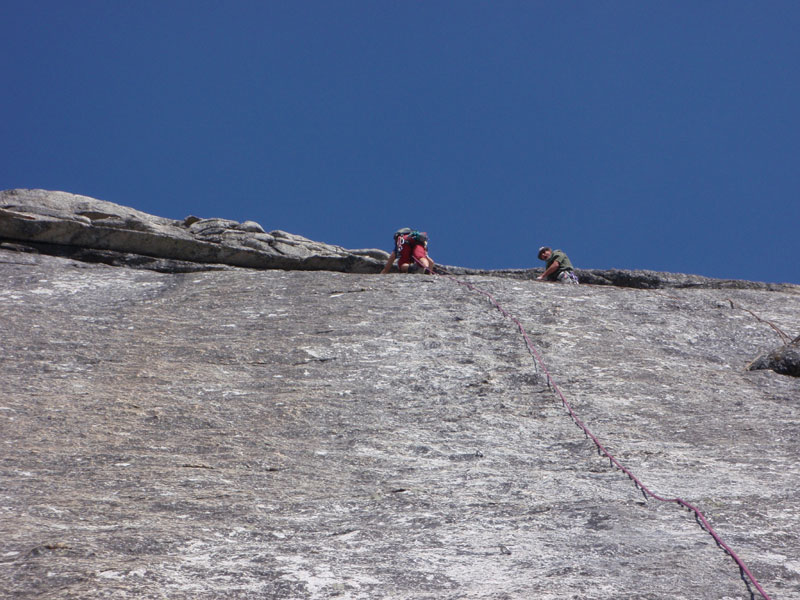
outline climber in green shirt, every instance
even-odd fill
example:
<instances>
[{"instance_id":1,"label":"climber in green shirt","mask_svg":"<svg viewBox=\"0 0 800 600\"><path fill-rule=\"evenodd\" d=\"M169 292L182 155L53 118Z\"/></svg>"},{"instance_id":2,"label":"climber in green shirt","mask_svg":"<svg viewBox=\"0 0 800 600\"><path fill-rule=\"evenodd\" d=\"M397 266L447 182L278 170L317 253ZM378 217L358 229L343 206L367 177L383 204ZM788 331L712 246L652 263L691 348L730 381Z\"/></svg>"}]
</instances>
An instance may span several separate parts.
<instances>
[{"instance_id":1,"label":"climber in green shirt","mask_svg":"<svg viewBox=\"0 0 800 600\"><path fill-rule=\"evenodd\" d=\"M562 283L579 284L578 279L574 272L572 263L568 257L563 251L558 249L554 250L548 246L544 246L539 249L538 258L546 262L545 270L537 279L542 280L557 281Z\"/></svg>"}]
</instances>

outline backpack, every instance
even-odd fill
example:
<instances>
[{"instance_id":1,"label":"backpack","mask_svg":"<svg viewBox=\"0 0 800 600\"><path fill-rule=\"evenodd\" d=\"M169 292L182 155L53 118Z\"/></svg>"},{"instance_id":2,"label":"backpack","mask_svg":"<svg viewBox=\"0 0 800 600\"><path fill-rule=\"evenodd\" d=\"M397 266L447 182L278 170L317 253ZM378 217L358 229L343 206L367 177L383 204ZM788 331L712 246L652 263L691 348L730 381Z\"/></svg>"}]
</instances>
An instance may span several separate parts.
<instances>
[{"instance_id":1,"label":"backpack","mask_svg":"<svg viewBox=\"0 0 800 600\"><path fill-rule=\"evenodd\" d=\"M416 231L418 230L412 230L408 235L408 239L412 244L417 245L426 245L428 240L428 236L426 232Z\"/></svg>"}]
</instances>

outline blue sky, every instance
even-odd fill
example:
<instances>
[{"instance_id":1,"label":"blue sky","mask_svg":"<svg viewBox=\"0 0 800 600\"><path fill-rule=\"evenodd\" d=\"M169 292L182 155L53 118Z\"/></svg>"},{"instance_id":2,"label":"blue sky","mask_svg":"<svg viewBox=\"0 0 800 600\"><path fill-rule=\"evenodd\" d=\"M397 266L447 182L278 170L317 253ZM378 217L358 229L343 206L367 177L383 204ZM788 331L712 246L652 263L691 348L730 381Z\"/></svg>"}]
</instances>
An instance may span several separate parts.
<instances>
[{"instance_id":1,"label":"blue sky","mask_svg":"<svg viewBox=\"0 0 800 600\"><path fill-rule=\"evenodd\" d=\"M797 1L435 1L335 1L32 0L0 4L0 73L4 87L0 99L0 188L45 188L87 195L178 220L188 215L258 221L266 230L279 229L351 248L391 247L391 233L403 225L428 231L431 255L441 263L480 268L540 267L535 250L544 244L564 249L577 267L663 270L727 278L800 283L800 7Z\"/></svg>"}]
</instances>

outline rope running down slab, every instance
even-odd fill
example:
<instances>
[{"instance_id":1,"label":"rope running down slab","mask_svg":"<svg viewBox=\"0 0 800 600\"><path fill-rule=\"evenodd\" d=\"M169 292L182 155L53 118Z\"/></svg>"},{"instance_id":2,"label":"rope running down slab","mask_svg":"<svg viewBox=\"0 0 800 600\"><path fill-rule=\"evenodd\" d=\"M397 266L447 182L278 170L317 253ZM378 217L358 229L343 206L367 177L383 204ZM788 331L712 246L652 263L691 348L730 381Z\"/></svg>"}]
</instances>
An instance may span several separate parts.
<instances>
[{"instance_id":1,"label":"rope running down slab","mask_svg":"<svg viewBox=\"0 0 800 600\"><path fill-rule=\"evenodd\" d=\"M521 322L507 311L490 293L468 282L460 280L437 266L433 269L434 274L448 279L488 298L492 305L505 317L512 321L517 327L524 340L529 351L544 374L549 388L556 394L574 422L595 445L600 453L609 459L612 467L616 467L629 477L646 498L650 497L661 502L678 504L694 514L696 519L701 525L712 537L717 545L725 551L738 565L741 573L747 577L765 600L772 600L756 579L742 560L729 545L725 543L698 508L681 498L666 498L655 493L613 456L578 416L549 372L539 352L531 342L527 333Z\"/></svg>"}]
</instances>

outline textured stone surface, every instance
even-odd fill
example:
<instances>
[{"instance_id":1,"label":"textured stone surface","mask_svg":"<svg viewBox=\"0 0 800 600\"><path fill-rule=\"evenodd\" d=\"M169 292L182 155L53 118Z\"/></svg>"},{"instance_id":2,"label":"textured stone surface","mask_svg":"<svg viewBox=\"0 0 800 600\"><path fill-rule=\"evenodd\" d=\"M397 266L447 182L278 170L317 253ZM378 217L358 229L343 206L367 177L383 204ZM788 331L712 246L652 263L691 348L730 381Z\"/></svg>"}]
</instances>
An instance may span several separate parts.
<instances>
[{"instance_id":1,"label":"textured stone surface","mask_svg":"<svg viewBox=\"0 0 800 600\"><path fill-rule=\"evenodd\" d=\"M770 369L778 373L796 377L800 377L800 336L798 338L789 343L775 349L758 357L749 367L751 370Z\"/></svg>"},{"instance_id":2,"label":"textured stone surface","mask_svg":"<svg viewBox=\"0 0 800 600\"><path fill-rule=\"evenodd\" d=\"M203 219L193 216L177 221L151 215L109 202L67 193L42 190L7 190L0 192L0 242L24 243L41 252L86 261L171 272L199 271L205 268L216 269L220 265L265 269L316 269L369 273L379 270L388 254L379 250L352 252L340 247L321 243L296 235L277 230L267 234L259 224L252 221L238 222L219 218Z\"/></svg>"},{"instance_id":3,"label":"textured stone surface","mask_svg":"<svg viewBox=\"0 0 800 600\"><path fill-rule=\"evenodd\" d=\"M645 499L627 478L601 459L543 382L514 326L481 297L441 277L234 269L179 274L119 268L9 249L0 249L0 326L3 330L0 411L0 587L8 598L445 598L746 599L752 597L735 564L684 510ZM696 287L663 290L545 284L511 276L465 275L521 319L551 372L582 419L620 460L657 493L695 503L775 599L800 598L800 465L800 379L746 368L753 359L782 343L767 321L796 336L800 330L798 287L739 289Z\"/></svg>"},{"instance_id":4,"label":"textured stone surface","mask_svg":"<svg viewBox=\"0 0 800 600\"><path fill-rule=\"evenodd\" d=\"M261 269L324 270L360 273L378 273L388 257L388 253L380 249L349 249L313 241L304 237L278 230L266 233L260 224L250 221L240 223L226 219L189 216L182 221L166 219L109 202L62 192L23 189L0 191L0 247L34 251L89 262L174 273L224 269L230 266ZM648 271L578 269L577 273L582 283L646 289L693 288L792 290L793 285L735 280L721 280L694 275ZM534 279L542 272L542 268L499 270L487 271L455 266L444 266L452 274L486 275L516 279Z\"/></svg>"},{"instance_id":5,"label":"textured stone surface","mask_svg":"<svg viewBox=\"0 0 800 600\"><path fill-rule=\"evenodd\" d=\"M797 285L791 284L719 279L690 274L685 274L645 270L595 269L584 269L576 268L575 271L581 283L593 285L608 285L641 289L700 288L719 289L788 290L796 289ZM542 268L495 270L481 270L458 267L448 267L448 271L454 274L483 275L533 280L542 272Z\"/></svg>"}]
</instances>

